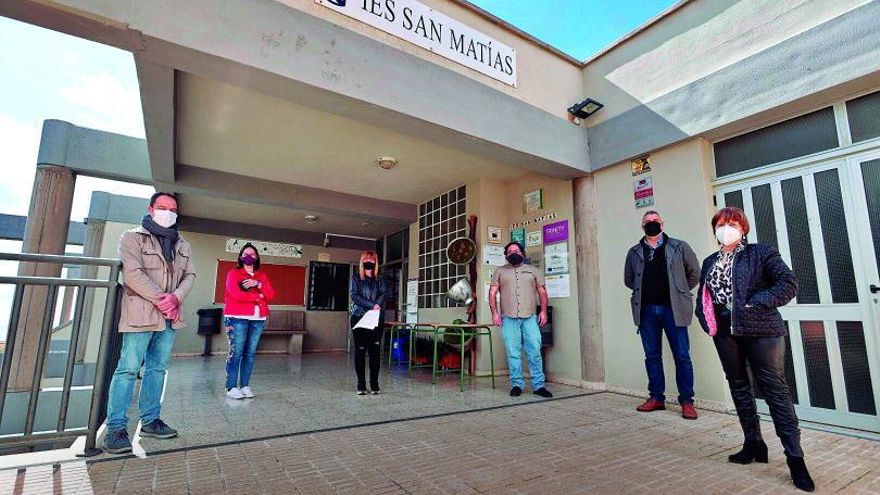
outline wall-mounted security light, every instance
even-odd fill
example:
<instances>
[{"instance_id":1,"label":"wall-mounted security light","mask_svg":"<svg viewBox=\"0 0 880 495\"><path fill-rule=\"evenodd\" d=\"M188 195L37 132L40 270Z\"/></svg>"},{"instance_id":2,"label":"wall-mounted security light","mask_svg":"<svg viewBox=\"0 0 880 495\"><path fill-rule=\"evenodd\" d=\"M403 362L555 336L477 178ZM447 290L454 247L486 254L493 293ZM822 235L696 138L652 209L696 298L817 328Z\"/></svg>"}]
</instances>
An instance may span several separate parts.
<instances>
[{"instance_id":1,"label":"wall-mounted security light","mask_svg":"<svg viewBox=\"0 0 880 495\"><path fill-rule=\"evenodd\" d=\"M585 119L600 110L604 105L590 98L588 98L583 101L575 104L566 110L576 122L574 123L579 124L579 119Z\"/></svg>"}]
</instances>

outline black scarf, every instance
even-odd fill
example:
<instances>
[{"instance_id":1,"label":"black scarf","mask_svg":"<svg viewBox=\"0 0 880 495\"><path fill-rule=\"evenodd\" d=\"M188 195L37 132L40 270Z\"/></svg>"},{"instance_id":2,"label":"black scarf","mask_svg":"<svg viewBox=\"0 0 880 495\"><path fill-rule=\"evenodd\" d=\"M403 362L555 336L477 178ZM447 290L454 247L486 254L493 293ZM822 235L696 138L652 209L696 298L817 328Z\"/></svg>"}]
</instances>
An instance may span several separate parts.
<instances>
[{"instance_id":1,"label":"black scarf","mask_svg":"<svg viewBox=\"0 0 880 495\"><path fill-rule=\"evenodd\" d=\"M159 240L162 250L163 257L169 265L173 264L175 253L175 246L179 237L176 224L168 228L164 228L155 222L150 215L145 215L142 220L142 226Z\"/></svg>"}]
</instances>

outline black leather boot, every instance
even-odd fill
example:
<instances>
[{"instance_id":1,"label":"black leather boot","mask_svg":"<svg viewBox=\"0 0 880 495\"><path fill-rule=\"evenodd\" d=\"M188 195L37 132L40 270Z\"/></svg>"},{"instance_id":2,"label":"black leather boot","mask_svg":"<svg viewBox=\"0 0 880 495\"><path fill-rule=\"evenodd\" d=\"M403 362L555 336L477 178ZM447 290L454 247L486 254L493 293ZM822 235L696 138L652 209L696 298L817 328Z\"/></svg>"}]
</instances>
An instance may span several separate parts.
<instances>
[{"instance_id":1,"label":"black leather boot","mask_svg":"<svg viewBox=\"0 0 880 495\"><path fill-rule=\"evenodd\" d=\"M813 492L815 489L815 484L808 471L803 457L796 457L787 455L786 458L793 482L798 489L808 492Z\"/></svg>"},{"instance_id":2,"label":"black leather boot","mask_svg":"<svg viewBox=\"0 0 880 495\"><path fill-rule=\"evenodd\" d=\"M768 463L768 449L766 443L761 439L756 440L746 440L741 451L728 457L729 462L740 464L749 464L754 461L761 463Z\"/></svg>"}]
</instances>

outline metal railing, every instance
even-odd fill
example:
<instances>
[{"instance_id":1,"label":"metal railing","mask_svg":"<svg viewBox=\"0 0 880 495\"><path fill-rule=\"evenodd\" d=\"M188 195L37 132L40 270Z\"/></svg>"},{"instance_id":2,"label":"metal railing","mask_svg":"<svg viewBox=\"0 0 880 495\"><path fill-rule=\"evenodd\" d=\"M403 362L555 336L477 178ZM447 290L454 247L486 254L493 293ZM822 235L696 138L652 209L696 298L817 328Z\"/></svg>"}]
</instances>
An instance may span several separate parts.
<instances>
[{"instance_id":1,"label":"metal railing","mask_svg":"<svg viewBox=\"0 0 880 495\"><path fill-rule=\"evenodd\" d=\"M0 436L0 447L33 448L37 446L71 440L86 433L85 456L100 452L96 447L97 432L106 415L107 393L115 362L118 358L120 340L117 333L119 300L121 293L118 280L121 267L121 261L116 259L61 255L23 254L0 253L0 260L49 264L86 265L108 267L110 271L108 279L92 279L24 276L0 277L0 284L15 285L14 294L0 379L0 422L3 417L14 353L21 343L17 341L26 286L48 288L26 413L23 433ZM54 431L34 431L44 367L47 360L49 343L53 328L52 324L60 286L77 288L74 313L57 423ZM68 429L66 425L73 379L77 343L80 336L87 290L104 288L107 292L86 431L81 428ZM19 369L18 373L27 372Z\"/></svg>"}]
</instances>

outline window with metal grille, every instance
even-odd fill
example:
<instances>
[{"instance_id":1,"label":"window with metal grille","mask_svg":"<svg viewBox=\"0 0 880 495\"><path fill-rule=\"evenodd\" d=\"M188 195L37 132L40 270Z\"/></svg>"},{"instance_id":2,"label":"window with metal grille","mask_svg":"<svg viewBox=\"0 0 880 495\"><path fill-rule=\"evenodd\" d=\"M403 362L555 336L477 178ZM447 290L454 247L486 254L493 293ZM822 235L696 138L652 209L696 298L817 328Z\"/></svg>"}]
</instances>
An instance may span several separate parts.
<instances>
[{"instance_id":1,"label":"window with metal grille","mask_svg":"<svg viewBox=\"0 0 880 495\"><path fill-rule=\"evenodd\" d=\"M716 171L717 178L753 169L767 165L839 147L834 114L831 106L823 109L732 138L714 144Z\"/></svg>"},{"instance_id":2,"label":"window with metal grille","mask_svg":"<svg viewBox=\"0 0 880 495\"><path fill-rule=\"evenodd\" d=\"M466 267L450 263L446 255L446 248L453 239L466 236L466 218L465 211L466 191L465 186L460 186L420 205L419 210L419 308L440 308L453 307L458 304L449 301L445 295L450 286L466 273Z\"/></svg>"},{"instance_id":3,"label":"window with metal grille","mask_svg":"<svg viewBox=\"0 0 880 495\"><path fill-rule=\"evenodd\" d=\"M846 102L846 106L850 130L852 138L852 142L856 143L880 136L880 91L879 91Z\"/></svg>"}]
</instances>

